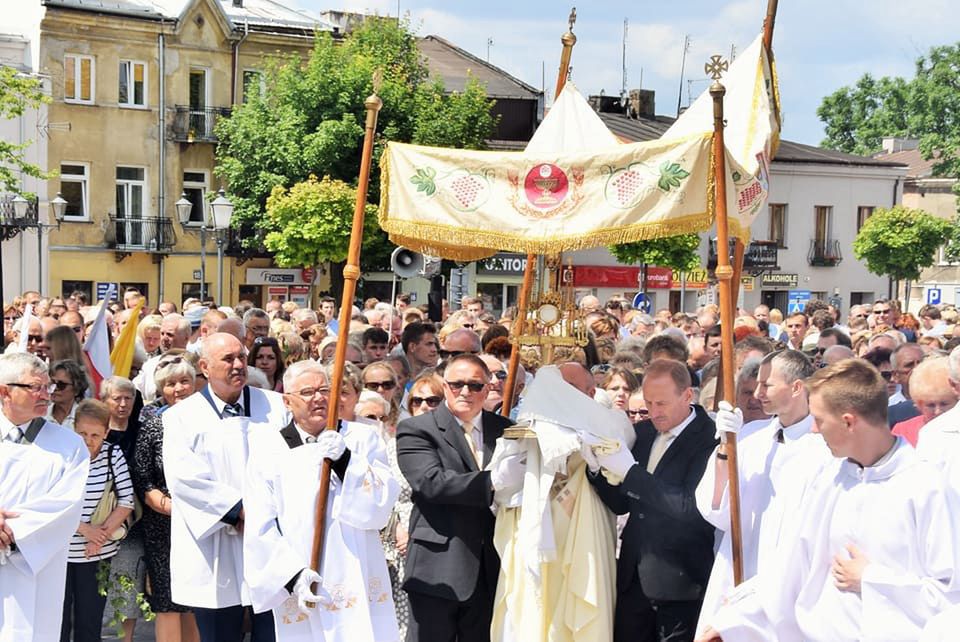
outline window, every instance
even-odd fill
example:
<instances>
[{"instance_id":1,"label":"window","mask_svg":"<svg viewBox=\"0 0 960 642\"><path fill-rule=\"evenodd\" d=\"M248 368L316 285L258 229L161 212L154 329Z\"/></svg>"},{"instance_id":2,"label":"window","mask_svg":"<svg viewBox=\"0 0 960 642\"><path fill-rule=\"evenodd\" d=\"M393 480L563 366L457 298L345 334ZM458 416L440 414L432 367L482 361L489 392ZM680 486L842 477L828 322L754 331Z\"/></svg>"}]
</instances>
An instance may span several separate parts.
<instances>
[{"instance_id":1,"label":"window","mask_svg":"<svg viewBox=\"0 0 960 642\"><path fill-rule=\"evenodd\" d=\"M116 170L116 214L117 218L116 237L118 244L123 245L142 246L144 240L142 219L144 214L145 194L145 172L143 168L118 166Z\"/></svg>"},{"instance_id":2,"label":"window","mask_svg":"<svg viewBox=\"0 0 960 642\"><path fill-rule=\"evenodd\" d=\"M65 220L89 220L88 197L89 165L74 163L69 164L65 163L60 165L60 193L67 202L65 213Z\"/></svg>"},{"instance_id":3,"label":"window","mask_svg":"<svg viewBox=\"0 0 960 642\"><path fill-rule=\"evenodd\" d=\"M205 69L191 67L189 75L189 95L188 99L190 114L189 126L194 135L202 138L206 138L212 135L213 125L213 119L208 112L209 94L208 75Z\"/></svg>"},{"instance_id":4,"label":"window","mask_svg":"<svg viewBox=\"0 0 960 642\"><path fill-rule=\"evenodd\" d=\"M146 107L147 103L146 88L146 64L141 62L121 60L119 64L119 90L118 101L121 106L128 107Z\"/></svg>"},{"instance_id":5,"label":"window","mask_svg":"<svg viewBox=\"0 0 960 642\"><path fill-rule=\"evenodd\" d=\"M858 233L866 221L872 214L876 208L873 206L859 206L857 212L857 224L856 229Z\"/></svg>"},{"instance_id":6,"label":"window","mask_svg":"<svg viewBox=\"0 0 960 642\"><path fill-rule=\"evenodd\" d=\"M769 208L770 218L768 240L777 242L777 248L785 248L786 212L787 208L787 204L774 204L770 203Z\"/></svg>"},{"instance_id":7,"label":"window","mask_svg":"<svg viewBox=\"0 0 960 642\"><path fill-rule=\"evenodd\" d=\"M243 83L242 102L247 103L250 98L257 95L262 95L264 90L264 82L262 72L255 70L243 70Z\"/></svg>"},{"instance_id":8,"label":"window","mask_svg":"<svg viewBox=\"0 0 960 642\"><path fill-rule=\"evenodd\" d=\"M937 265L942 266L953 266L960 265L960 262L950 260L947 255L947 245L945 244L939 247L937 251Z\"/></svg>"},{"instance_id":9,"label":"window","mask_svg":"<svg viewBox=\"0 0 960 642\"><path fill-rule=\"evenodd\" d=\"M830 236L830 232L832 215L832 206L815 206L815 240L820 245L824 245Z\"/></svg>"},{"instance_id":10,"label":"window","mask_svg":"<svg viewBox=\"0 0 960 642\"><path fill-rule=\"evenodd\" d=\"M61 293L63 298L69 297L74 291L79 291L85 294L89 303L93 301L93 281L77 280L61 280Z\"/></svg>"},{"instance_id":11,"label":"window","mask_svg":"<svg viewBox=\"0 0 960 642\"><path fill-rule=\"evenodd\" d=\"M207 173L204 171L184 171L183 176L183 191L187 198L193 205L190 216L189 223L192 224L202 225L205 221L205 217L207 182Z\"/></svg>"},{"instance_id":12,"label":"window","mask_svg":"<svg viewBox=\"0 0 960 642\"><path fill-rule=\"evenodd\" d=\"M64 61L64 101L69 102L88 104L94 104L95 74L94 57L75 54L66 54Z\"/></svg>"}]
</instances>

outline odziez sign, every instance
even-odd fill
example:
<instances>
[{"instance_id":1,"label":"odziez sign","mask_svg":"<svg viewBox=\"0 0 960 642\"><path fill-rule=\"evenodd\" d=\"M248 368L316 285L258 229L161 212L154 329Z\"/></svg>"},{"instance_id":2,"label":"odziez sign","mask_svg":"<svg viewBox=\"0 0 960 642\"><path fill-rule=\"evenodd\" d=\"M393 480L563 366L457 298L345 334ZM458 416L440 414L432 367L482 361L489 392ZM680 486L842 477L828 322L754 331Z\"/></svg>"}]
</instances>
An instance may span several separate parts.
<instances>
[{"instance_id":1,"label":"odziez sign","mask_svg":"<svg viewBox=\"0 0 960 642\"><path fill-rule=\"evenodd\" d=\"M796 289L799 281L799 275L795 273L775 273L764 273L761 277L761 287L768 287L792 289Z\"/></svg>"}]
</instances>

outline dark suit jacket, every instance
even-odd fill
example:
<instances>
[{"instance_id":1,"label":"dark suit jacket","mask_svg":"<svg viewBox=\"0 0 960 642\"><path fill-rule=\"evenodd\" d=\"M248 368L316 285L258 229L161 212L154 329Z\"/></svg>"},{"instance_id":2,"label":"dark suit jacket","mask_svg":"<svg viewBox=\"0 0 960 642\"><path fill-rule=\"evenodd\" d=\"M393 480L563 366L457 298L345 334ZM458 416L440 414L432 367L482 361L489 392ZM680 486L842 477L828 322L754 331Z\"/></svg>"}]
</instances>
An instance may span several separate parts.
<instances>
[{"instance_id":1,"label":"dark suit jacket","mask_svg":"<svg viewBox=\"0 0 960 642\"><path fill-rule=\"evenodd\" d=\"M480 571L484 573L492 596L499 571L499 559L493 546L494 516L489 508L494 500L489 472L479 470L459 423L444 403L435 410L400 422L397 431L397 454L399 467L412 489L413 508L410 523L410 541L403 589L459 602L467 602L477 586ZM482 411L483 463L489 463L497 439L512 422L496 414Z\"/></svg>"},{"instance_id":2,"label":"dark suit jacket","mask_svg":"<svg viewBox=\"0 0 960 642\"><path fill-rule=\"evenodd\" d=\"M622 543L617 572L617 590L624 591L637 573L644 593L649 599L665 601L690 601L702 599L714 558L714 528L702 518L696 506L695 491L716 443L714 423L701 406L694 406L696 417L671 444L652 474L646 472L646 464L657 432L650 420L636 424L637 440L631 452L639 464L631 469L620 486L610 486L602 475L590 476L603 502L617 514L630 513L622 534Z\"/></svg>"},{"instance_id":3,"label":"dark suit jacket","mask_svg":"<svg viewBox=\"0 0 960 642\"><path fill-rule=\"evenodd\" d=\"M909 419L920 415L921 413L916 407L913 401L908 399L888 407L888 424L891 428L896 424Z\"/></svg>"}]
</instances>

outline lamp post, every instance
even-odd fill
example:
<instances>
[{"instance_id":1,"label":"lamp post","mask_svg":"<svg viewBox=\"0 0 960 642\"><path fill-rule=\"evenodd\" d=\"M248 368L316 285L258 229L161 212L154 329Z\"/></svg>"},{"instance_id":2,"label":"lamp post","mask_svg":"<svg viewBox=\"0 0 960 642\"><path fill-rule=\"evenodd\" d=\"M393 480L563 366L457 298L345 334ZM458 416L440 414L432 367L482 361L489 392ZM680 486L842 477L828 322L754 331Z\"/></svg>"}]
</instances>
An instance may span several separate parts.
<instances>
[{"instance_id":1,"label":"lamp post","mask_svg":"<svg viewBox=\"0 0 960 642\"><path fill-rule=\"evenodd\" d=\"M38 228L38 223L33 217L29 216L30 202L23 195L17 194L16 195L0 203L0 241L5 241L13 239L21 232L30 228ZM0 259L0 303L2 303L4 295L3 290L3 261Z\"/></svg>"},{"instance_id":2,"label":"lamp post","mask_svg":"<svg viewBox=\"0 0 960 642\"><path fill-rule=\"evenodd\" d=\"M200 297L201 303L205 298L205 269L206 247L206 232L207 224L206 209L201 201L201 210L203 213L203 219L200 228L200 249L201 253L200 276ZM180 223L185 229L189 223L193 205L184 192L182 192L179 200L175 202L175 205Z\"/></svg>"},{"instance_id":3,"label":"lamp post","mask_svg":"<svg viewBox=\"0 0 960 642\"><path fill-rule=\"evenodd\" d=\"M218 258L218 297L217 301L218 305L223 305L223 254L224 236L229 228L234 206L230 200L226 198L223 188L221 187L216 198L211 204L211 209L213 220L214 228L216 232L216 239Z\"/></svg>"}]
</instances>

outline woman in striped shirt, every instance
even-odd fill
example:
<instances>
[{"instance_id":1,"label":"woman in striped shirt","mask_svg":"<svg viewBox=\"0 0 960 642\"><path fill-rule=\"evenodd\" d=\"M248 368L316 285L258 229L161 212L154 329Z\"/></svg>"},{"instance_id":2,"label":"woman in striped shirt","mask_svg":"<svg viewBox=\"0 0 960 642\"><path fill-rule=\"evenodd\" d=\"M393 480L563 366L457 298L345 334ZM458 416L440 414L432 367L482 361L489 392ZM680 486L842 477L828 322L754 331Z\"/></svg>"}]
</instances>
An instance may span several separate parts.
<instances>
[{"instance_id":1,"label":"woman in striped shirt","mask_svg":"<svg viewBox=\"0 0 960 642\"><path fill-rule=\"evenodd\" d=\"M69 544L68 562L61 636L61 642L69 642L72 629L74 642L98 642L101 638L101 622L106 601L98 589L97 572L100 564L107 564L118 550L119 542L111 539L111 534L119 528L134 507L134 493L126 462L122 452L117 446L105 442L110 420L110 411L105 403L94 400L84 400L78 405L75 415L75 430L84 440L90 453L90 472L87 480L80 523ZM102 524L94 525L89 522L109 480L114 482L118 500L117 506Z\"/></svg>"}]
</instances>

